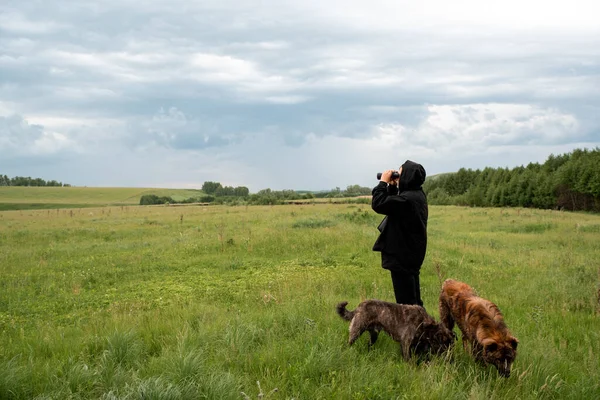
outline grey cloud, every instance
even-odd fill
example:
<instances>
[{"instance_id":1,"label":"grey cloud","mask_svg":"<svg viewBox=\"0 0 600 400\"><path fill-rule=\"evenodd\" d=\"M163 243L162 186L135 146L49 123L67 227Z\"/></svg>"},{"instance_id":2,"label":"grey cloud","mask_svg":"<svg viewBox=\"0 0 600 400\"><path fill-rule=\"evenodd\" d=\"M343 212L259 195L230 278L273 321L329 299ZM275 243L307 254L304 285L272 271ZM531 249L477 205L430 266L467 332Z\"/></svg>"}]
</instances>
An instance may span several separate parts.
<instances>
[{"instance_id":1,"label":"grey cloud","mask_svg":"<svg viewBox=\"0 0 600 400\"><path fill-rule=\"evenodd\" d=\"M181 149L199 149L209 147L229 145L228 137L221 132L219 132L216 126L208 124L201 120L195 119L190 119L182 112L174 107L167 109L161 109L150 121L145 124L146 128L151 140L155 143L161 146L171 147Z\"/></svg>"},{"instance_id":2,"label":"grey cloud","mask_svg":"<svg viewBox=\"0 0 600 400\"><path fill-rule=\"evenodd\" d=\"M11 152L25 152L33 146L37 140L41 139L44 134L43 126L30 124L19 115L12 115L7 117L0 117L0 150L6 155L10 155Z\"/></svg>"}]
</instances>

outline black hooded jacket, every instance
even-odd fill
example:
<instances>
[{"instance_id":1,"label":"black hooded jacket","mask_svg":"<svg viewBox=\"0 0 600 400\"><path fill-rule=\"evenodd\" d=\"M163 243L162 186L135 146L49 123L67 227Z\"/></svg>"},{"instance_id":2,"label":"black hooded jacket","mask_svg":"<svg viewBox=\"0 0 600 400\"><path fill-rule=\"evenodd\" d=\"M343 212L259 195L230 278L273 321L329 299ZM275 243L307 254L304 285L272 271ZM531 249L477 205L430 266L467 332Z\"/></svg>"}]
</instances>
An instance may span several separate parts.
<instances>
[{"instance_id":1,"label":"black hooded jacket","mask_svg":"<svg viewBox=\"0 0 600 400\"><path fill-rule=\"evenodd\" d=\"M387 215L379 226L380 234L373 247L374 251L382 252L388 258L384 257L383 267L392 270L404 270L410 272L418 272L423 262L426 253L427 239L428 206L426 196L421 188L426 176L425 170L420 164L407 160L402 166L402 171L398 188L381 181L372 191L372 209L377 213Z\"/></svg>"}]
</instances>

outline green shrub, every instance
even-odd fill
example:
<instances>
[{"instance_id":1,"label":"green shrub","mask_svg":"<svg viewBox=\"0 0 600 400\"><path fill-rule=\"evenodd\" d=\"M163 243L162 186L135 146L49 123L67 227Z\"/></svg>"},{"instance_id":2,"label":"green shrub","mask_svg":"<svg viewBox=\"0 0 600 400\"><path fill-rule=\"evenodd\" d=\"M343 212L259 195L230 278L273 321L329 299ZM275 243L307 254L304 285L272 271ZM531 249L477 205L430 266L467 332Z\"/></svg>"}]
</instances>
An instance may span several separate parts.
<instances>
[{"instance_id":1,"label":"green shrub","mask_svg":"<svg viewBox=\"0 0 600 400\"><path fill-rule=\"evenodd\" d=\"M312 219L307 219L298 221L293 224L292 227L295 228L313 228L311 229L330 227L335 225L335 222L330 220L322 219L314 219L310 218Z\"/></svg>"},{"instance_id":2,"label":"green shrub","mask_svg":"<svg viewBox=\"0 0 600 400\"><path fill-rule=\"evenodd\" d=\"M140 200L140 205L146 205L167 204L172 204L177 203L169 196L162 196L160 197L156 195L152 194L148 195L143 195Z\"/></svg>"}]
</instances>

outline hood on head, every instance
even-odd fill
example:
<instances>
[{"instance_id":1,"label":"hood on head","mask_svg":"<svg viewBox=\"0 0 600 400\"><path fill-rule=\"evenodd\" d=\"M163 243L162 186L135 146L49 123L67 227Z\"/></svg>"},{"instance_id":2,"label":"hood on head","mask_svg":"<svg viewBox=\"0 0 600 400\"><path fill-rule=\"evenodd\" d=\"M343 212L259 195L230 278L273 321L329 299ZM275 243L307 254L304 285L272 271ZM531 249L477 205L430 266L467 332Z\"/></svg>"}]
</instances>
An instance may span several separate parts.
<instances>
[{"instance_id":1,"label":"hood on head","mask_svg":"<svg viewBox=\"0 0 600 400\"><path fill-rule=\"evenodd\" d=\"M408 160L402 165L402 172L400 178L400 190L411 190L420 189L425 180L426 176L426 171L422 165L412 161Z\"/></svg>"}]
</instances>

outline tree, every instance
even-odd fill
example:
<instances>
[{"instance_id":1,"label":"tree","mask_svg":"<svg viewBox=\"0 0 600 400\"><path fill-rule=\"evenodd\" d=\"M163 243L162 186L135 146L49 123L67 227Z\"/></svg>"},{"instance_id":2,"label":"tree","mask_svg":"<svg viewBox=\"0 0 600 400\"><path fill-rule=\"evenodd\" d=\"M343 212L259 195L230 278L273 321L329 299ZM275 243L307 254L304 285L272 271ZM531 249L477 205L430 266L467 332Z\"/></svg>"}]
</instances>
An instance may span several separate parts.
<instances>
[{"instance_id":1,"label":"tree","mask_svg":"<svg viewBox=\"0 0 600 400\"><path fill-rule=\"evenodd\" d=\"M239 187L235 187L234 191L234 195L240 197L245 197L249 195L249 190L247 187L241 186Z\"/></svg>"},{"instance_id":2,"label":"tree","mask_svg":"<svg viewBox=\"0 0 600 400\"><path fill-rule=\"evenodd\" d=\"M221 183L217 182L205 181L202 186L202 191L207 194L215 194L217 190L217 189L221 187Z\"/></svg>"},{"instance_id":3,"label":"tree","mask_svg":"<svg viewBox=\"0 0 600 400\"><path fill-rule=\"evenodd\" d=\"M550 174L543 173L539 173L534 177L533 188L533 196L532 205L537 208L548 209L554 207L556 203L555 188L555 184L553 184L553 176Z\"/></svg>"},{"instance_id":4,"label":"tree","mask_svg":"<svg viewBox=\"0 0 600 400\"><path fill-rule=\"evenodd\" d=\"M226 186L224 187L219 184L219 185L216 190L215 189L214 195L218 197L221 196L233 196L234 194L234 188L230 186Z\"/></svg>"}]
</instances>

